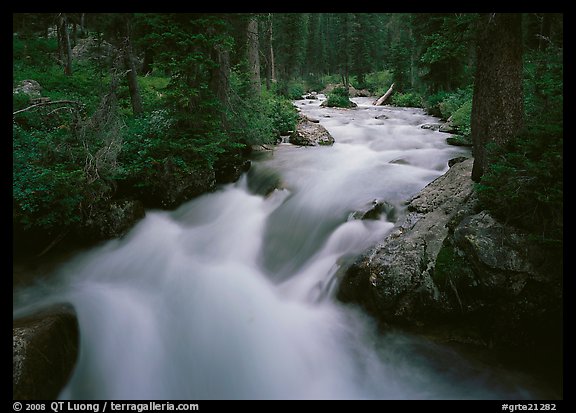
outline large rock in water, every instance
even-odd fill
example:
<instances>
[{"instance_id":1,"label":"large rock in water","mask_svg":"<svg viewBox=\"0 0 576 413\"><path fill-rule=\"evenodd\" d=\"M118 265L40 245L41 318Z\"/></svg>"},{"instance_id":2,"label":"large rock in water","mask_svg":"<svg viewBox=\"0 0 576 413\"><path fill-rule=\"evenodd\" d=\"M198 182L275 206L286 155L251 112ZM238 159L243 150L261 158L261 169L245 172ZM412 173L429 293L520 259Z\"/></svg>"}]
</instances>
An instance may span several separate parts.
<instances>
[{"instance_id":1,"label":"large rock in water","mask_svg":"<svg viewBox=\"0 0 576 413\"><path fill-rule=\"evenodd\" d=\"M300 116L300 118L294 132L290 136L290 143L297 145L308 146L313 146L324 145L328 146L333 145L334 139L325 127L320 124L315 120L308 119L304 116Z\"/></svg>"},{"instance_id":2,"label":"large rock in water","mask_svg":"<svg viewBox=\"0 0 576 413\"><path fill-rule=\"evenodd\" d=\"M13 321L13 399L26 400L47 400L56 398L68 380L77 360L79 335L77 320L74 312L69 306L59 305L53 307L38 314Z\"/></svg>"},{"instance_id":3,"label":"large rock in water","mask_svg":"<svg viewBox=\"0 0 576 413\"><path fill-rule=\"evenodd\" d=\"M409 323L418 321L421 315L425 315L430 307L438 298L439 292L432 279L432 274L437 255L448 232L447 223L456 216L468 213L474 208L473 183L470 178L472 159L453 166L448 172L431 183L409 203L407 215L384 241L370 250L356 261L348 270L340 285L338 296L342 301L354 301L360 303L372 313L389 322Z\"/></svg>"},{"instance_id":4,"label":"large rock in water","mask_svg":"<svg viewBox=\"0 0 576 413\"><path fill-rule=\"evenodd\" d=\"M479 211L470 176L473 161L469 159L453 165L448 172L431 183L410 201L407 214L387 238L360 257L346 270L337 296L341 301L358 303L385 325L398 325L417 330L443 340L506 349L516 349L525 355L535 351L550 351L551 364L561 358L562 312L562 248L546 248L521 231L498 222L485 211Z\"/></svg>"}]
</instances>

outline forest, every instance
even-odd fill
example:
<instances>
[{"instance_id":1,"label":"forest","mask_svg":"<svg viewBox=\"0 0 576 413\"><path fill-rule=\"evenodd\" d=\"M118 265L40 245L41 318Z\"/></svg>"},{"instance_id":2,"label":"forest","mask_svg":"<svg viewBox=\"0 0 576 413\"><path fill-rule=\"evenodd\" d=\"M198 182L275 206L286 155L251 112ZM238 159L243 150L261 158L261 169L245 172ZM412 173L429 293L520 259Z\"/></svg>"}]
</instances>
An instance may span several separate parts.
<instances>
[{"instance_id":1,"label":"forest","mask_svg":"<svg viewBox=\"0 0 576 413\"><path fill-rule=\"evenodd\" d=\"M15 398L143 399L340 398L562 398L563 144L563 13L14 13L13 18L13 87L12 150L14 338L20 317L59 302L73 305L72 329L84 339L72 345L74 361L44 390L16 390L21 376L14 373ZM486 370L472 363L448 370L462 361L443 345L454 345L465 354L488 354ZM319 128L331 137L312 147L293 139L304 128ZM546 384L534 386L522 373Z\"/></svg>"},{"instance_id":2,"label":"forest","mask_svg":"<svg viewBox=\"0 0 576 413\"><path fill-rule=\"evenodd\" d=\"M293 129L297 118L290 102L309 91L322 91L327 84L347 84L379 97L394 83L393 105L424 107L430 114L452 120L462 138L470 137L474 73L477 68L476 47L483 16L466 13L357 14L305 13L269 14L177 14L30 13L13 15L14 88L27 79L35 80L41 88L40 104L32 105L28 93L13 93L14 223L15 233L33 231L44 243L67 232L98 238L106 235L93 228L96 216L127 199L139 199L147 206L173 207L187 196L172 200L164 189L193 171L213 169L254 145L275 142L281 134ZM496 162L478 186L484 202L497 213L550 239L561 239L562 163L563 67L561 14L522 14L521 19L523 132L504 146L492 148Z\"/></svg>"}]
</instances>

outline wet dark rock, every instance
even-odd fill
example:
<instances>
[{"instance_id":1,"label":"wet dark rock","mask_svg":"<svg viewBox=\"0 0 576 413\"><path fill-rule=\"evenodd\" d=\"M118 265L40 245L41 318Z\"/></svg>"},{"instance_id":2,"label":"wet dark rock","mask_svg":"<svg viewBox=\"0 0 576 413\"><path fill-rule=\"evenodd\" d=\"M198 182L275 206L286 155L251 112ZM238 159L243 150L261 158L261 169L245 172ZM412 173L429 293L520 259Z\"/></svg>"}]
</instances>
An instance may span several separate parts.
<instances>
[{"instance_id":1,"label":"wet dark rock","mask_svg":"<svg viewBox=\"0 0 576 413\"><path fill-rule=\"evenodd\" d=\"M389 222L396 222L398 218L398 207L386 201L374 200L364 208L360 210L354 212L350 215L349 219L371 220L378 220L384 215Z\"/></svg>"},{"instance_id":2,"label":"wet dark rock","mask_svg":"<svg viewBox=\"0 0 576 413\"><path fill-rule=\"evenodd\" d=\"M469 147L473 146L473 143L470 137L466 137L461 135L457 135L449 137L446 140L447 143L454 146L464 146Z\"/></svg>"},{"instance_id":3,"label":"wet dark rock","mask_svg":"<svg viewBox=\"0 0 576 413\"><path fill-rule=\"evenodd\" d=\"M529 355L544 349L555 353L550 363L560 363L562 327L562 248L543 245L524 232L499 222L485 211L480 211L470 176L473 160L467 159L453 164L447 173L431 183L409 202L406 215L384 240L357 259L345 272L338 294L340 301L358 303L385 325L399 325L449 341L467 343Z\"/></svg>"},{"instance_id":4,"label":"wet dark rock","mask_svg":"<svg viewBox=\"0 0 576 413\"><path fill-rule=\"evenodd\" d=\"M448 166L451 167L458 163L465 161L465 160L470 158L462 156L461 157L457 157L453 158L448 161Z\"/></svg>"},{"instance_id":5,"label":"wet dark rock","mask_svg":"<svg viewBox=\"0 0 576 413\"><path fill-rule=\"evenodd\" d=\"M68 381L75 365L78 355L79 332L76 317L72 307L65 305L57 305L33 315L13 320L13 399L22 400L45 400L56 399L62 389Z\"/></svg>"},{"instance_id":6,"label":"wet dark rock","mask_svg":"<svg viewBox=\"0 0 576 413\"><path fill-rule=\"evenodd\" d=\"M119 200L103 204L98 208L93 209L91 215L86 221L81 229L82 235L88 238L99 240L102 239L108 239L118 237L123 235L137 222L145 216L145 211L143 203L137 200Z\"/></svg>"},{"instance_id":7,"label":"wet dark rock","mask_svg":"<svg viewBox=\"0 0 576 413\"><path fill-rule=\"evenodd\" d=\"M419 126L423 129L438 131L441 128L442 124L438 123L429 123Z\"/></svg>"}]
</instances>

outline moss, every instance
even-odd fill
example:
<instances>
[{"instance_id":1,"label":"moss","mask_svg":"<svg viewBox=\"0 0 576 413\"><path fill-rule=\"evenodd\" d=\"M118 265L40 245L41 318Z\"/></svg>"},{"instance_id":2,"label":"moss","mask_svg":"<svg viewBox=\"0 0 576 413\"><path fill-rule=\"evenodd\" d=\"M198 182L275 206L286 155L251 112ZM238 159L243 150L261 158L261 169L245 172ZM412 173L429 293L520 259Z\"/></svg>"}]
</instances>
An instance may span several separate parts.
<instances>
[{"instance_id":1,"label":"moss","mask_svg":"<svg viewBox=\"0 0 576 413\"><path fill-rule=\"evenodd\" d=\"M454 247L445 243L440 250L437 256L434 271L432 277L436 285L442 290L447 285L449 281L456 282L460 279L467 265L465 258L460 256L454 248Z\"/></svg>"}]
</instances>

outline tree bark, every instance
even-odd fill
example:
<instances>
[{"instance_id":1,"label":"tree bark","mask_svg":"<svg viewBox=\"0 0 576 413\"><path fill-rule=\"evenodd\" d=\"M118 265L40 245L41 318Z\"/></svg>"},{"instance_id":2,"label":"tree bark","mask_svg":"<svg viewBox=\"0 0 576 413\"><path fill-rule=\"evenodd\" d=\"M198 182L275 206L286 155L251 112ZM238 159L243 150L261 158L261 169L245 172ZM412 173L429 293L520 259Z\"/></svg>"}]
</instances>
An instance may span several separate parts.
<instances>
[{"instance_id":1,"label":"tree bark","mask_svg":"<svg viewBox=\"0 0 576 413\"><path fill-rule=\"evenodd\" d=\"M142 65L142 72L145 76L146 75L150 74L152 71L152 66L154 59L153 49L147 47L144 51L144 59Z\"/></svg>"},{"instance_id":2,"label":"tree bark","mask_svg":"<svg viewBox=\"0 0 576 413\"><path fill-rule=\"evenodd\" d=\"M270 91L271 87L271 84L276 82L275 67L274 57L273 42L273 14L269 12L267 22L267 30L266 34L268 43L266 48L267 70L267 87Z\"/></svg>"},{"instance_id":3,"label":"tree bark","mask_svg":"<svg viewBox=\"0 0 576 413\"><path fill-rule=\"evenodd\" d=\"M522 45L521 14L513 13L491 13L482 16L480 20L481 27L479 35L477 51L477 68L475 77L473 101L471 117L471 132L473 143L473 154L475 159L471 178L477 183L493 161L486 152L486 146L490 141L502 146L520 131L523 119L522 58Z\"/></svg>"},{"instance_id":4,"label":"tree bark","mask_svg":"<svg viewBox=\"0 0 576 413\"><path fill-rule=\"evenodd\" d=\"M372 104L378 106L384 104L385 102L389 97L392 93L394 88L395 83L392 83L392 84L385 94L378 99Z\"/></svg>"},{"instance_id":5,"label":"tree bark","mask_svg":"<svg viewBox=\"0 0 576 413\"><path fill-rule=\"evenodd\" d=\"M133 57L130 35L130 22L129 19L126 23L126 34L124 44L124 58L127 71L127 78L133 113L136 117L137 116L143 113L143 107L137 77L137 72Z\"/></svg>"},{"instance_id":6,"label":"tree bark","mask_svg":"<svg viewBox=\"0 0 576 413\"><path fill-rule=\"evenodd\" d=\"M84 38L85 32L85 14L87 13L81 13L80 16L80 35L83 39Z\"/></svg>"},{"instance_id":7,"label":"tree bark","mask_svg":"<svg viewBox=\"0 0 576 413\"><path fill-rule=\"evenodd\" d=\"M63 53L64 63L64 73L69 76L71 76L73 72L72 69L72 54L70 37L68 29L68 21L67 17L65 13L60 13L59 20L59 28L61 44L61 49Z\"/></svg>"},{"instance_id":8,"label":"tree bark","mask_svg":"<svg viewBox=\"0 0 576 413\"><path fill-rule=\"evenodd\" d=\"M247 49L249 70L252 89L255 95L259 96L261 93L260 66L259 57L259 48L258 25L257 16L253 15L249 19L247 27Z\"/></svg>"}]
</instances>

